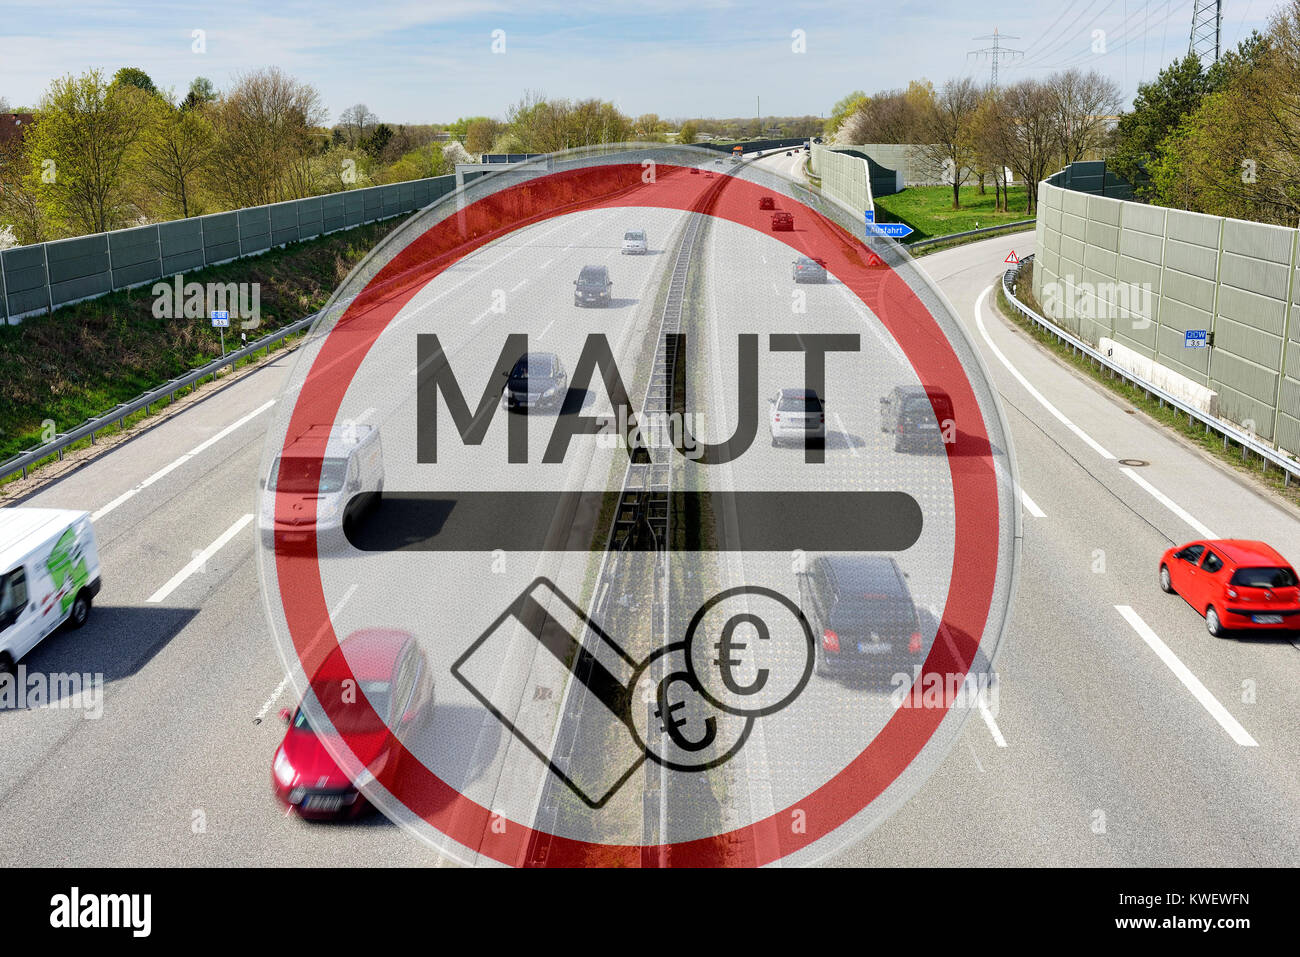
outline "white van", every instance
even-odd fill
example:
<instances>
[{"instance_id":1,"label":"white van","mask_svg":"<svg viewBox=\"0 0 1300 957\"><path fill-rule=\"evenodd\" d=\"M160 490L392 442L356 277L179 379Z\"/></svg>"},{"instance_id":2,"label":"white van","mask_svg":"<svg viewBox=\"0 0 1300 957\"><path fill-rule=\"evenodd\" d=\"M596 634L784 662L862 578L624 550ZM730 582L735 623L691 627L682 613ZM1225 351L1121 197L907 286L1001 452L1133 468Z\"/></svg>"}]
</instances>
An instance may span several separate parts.
<instances>
[{"instance_id":1,"label":"white van","mask_svg":"<svg viewBox=\"0 0 1300 957\"><path fill-rule=\"evenodd\" d=\"M272 548L277 540L286 544L304 543L310 535L308 502L314 502L317 546L338 546L344 543L344 529L360 512L378 503L385 482L379 430L371 425L353 425L341 426L313 426L273 461L269 474L261 483L262 492L259 513L259 526L264 544ZM318 482L309 478L310 449L318 450L321 437L326 441Z\"/></svg>"},{"instance_id":2,"label":"white van","mask_svg":"<svg viewBox=\"0 0 1300 957\"><path fill-rule=\"evenodd\" d=\"M0 509L0 671L11 669L38 643L65 622L80 628L88 619L92 600L101 588L100 562L89 512L61 509L12 507Z\"/></svg>"},{"instance_id":3,"label":"white van","mask_svg":"<svg viewBox=\"0 0 1300 957\"><path fill-rule=\"evenodd\" d=\"M648 240L644 230L629 230L624 234L621 250L621 254L645 255L648 251Z\"/></svg>"}]
</instances>

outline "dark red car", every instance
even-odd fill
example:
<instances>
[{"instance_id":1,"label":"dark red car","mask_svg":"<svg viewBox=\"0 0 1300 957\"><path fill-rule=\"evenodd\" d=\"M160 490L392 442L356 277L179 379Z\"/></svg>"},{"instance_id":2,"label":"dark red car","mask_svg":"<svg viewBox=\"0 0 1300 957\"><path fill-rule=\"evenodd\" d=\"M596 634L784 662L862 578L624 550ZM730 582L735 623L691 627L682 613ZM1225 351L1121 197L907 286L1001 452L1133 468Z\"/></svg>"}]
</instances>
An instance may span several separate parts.
<instances>
[{"instance_id":1,"label":"dark red car","mask_svg":"<svg viewBox=\"0 0 1300 957\"><path fill-rule=\"evenodd\" d=\"M778 211L773 213L771 223L771 227L773 231L786 230L791 232L794 228L794 221L791 213L783 211Z\"/></svg>"},{"instance_id":2,"label":"dark red car","mask_svg":"<svg viewBox=\"0 0 1300 957\"><path fill-rule=\"evenodd\" d=\"M1228 630L1300 630L1300 590L1295 569L1274 549L1264 542L1244 540L1204 540L1169 549L1161 557L1158 574L1161 588L1166 592L1179 594L1204 618L1210 635L1222 638Z\"/></svg>"},{"instance_id":3,"label":"dark red car","mask_svg":"<svg viewBox=\"0 0 1300 957\"><path fill-rule=\"evenodd\" d=\"M354 782L336 762L330 750L350 752L365 766L361 777L379 776L390 760L401 760L402 747L432 717L435 690L425 656L412 636L399 630L370 629L355 632L344 639L319 668L311 684L320 704L330 716L338 734L327 734L313 729L302 706L280 713L289 726L274 755L272 769L273 790L280 802L303 817L314 819L358 816L368 805Z\"/></svg>"},{"instance_id":4,"label":"dark red car","mask_svg":"<svg viewBox=\"0 0 1300 957\"><path fill-rule=\"evenodd\" d=\"M775 209L775 201L773 197L769 196L762 196L759 200L759 210L771 210Z\"/></svg>"}]
</instances>

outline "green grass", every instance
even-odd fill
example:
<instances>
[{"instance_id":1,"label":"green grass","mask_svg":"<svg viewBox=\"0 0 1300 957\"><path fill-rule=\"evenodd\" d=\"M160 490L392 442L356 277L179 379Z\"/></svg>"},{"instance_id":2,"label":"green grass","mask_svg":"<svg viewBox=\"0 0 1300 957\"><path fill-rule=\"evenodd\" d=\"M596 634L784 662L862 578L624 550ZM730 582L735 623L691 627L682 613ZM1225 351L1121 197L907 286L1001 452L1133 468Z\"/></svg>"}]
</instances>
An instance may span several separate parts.
<instances>
[{"instance_id":1,"label":"green grass","mask_svg":"<svg viewBox=\"0 0 1300 957\"><path fill-rule=\"evenodd\" d=\"M54 432L66 432L82 422L221 355L219 334L206 319L155 319L152 283L55 310L52 314L27 317L21 324L0 326L0 461L41 443L47 419ZM272 250L258 256L184 274L184 281L259 283L261 325L248 333L251 341L319 309L356 264L403 219L395 219ZM238 344L239 329L232 328L226 338L227 350Z\"/></svg>"},{"instance_id":2,"label":"green grass","mask_svg":"<svg viewBox=\"0 0 1300 957\"><path fill-rule=\"evenodd\" d=\"M910 242L1026 219L1027 195L1024 187L1012 187L1010 191L1010 212L995 212L995 193L990 186L984 195L980 195L976 186L961 187L961 209L952 209L952 190L950 186L908 187L899 193L876 198L876 218L878 222L904 222L916 230L906 240Z\"/></svg>"}]
</instances>

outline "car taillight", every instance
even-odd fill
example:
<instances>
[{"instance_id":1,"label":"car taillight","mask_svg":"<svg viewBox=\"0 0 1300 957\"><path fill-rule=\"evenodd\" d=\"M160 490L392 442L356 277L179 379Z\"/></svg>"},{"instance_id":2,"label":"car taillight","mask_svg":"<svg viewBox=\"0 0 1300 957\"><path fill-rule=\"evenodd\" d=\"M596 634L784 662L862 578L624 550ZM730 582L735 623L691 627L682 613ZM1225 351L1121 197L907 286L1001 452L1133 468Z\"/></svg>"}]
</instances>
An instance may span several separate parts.
<instances>
[{"instance_id":1,"label":"car taillight","mask_svg":"<svg viewBox=\"0 0 1300 957\"><path fill-rule=\"evenodd\" d=\"M1231 598L1235 599L1238 598L1238 594L1235 589L1229 588L1227 591L1227 595Z\"/></svg>"},{"instance_id":2,"label":"car taillight","mask_svg":"<svg viewBox=\"0 0 1300 957\"><path fill-rule=\"evenodd\" d=\"M781 421L779 413L774 416L774 420L775 422L779 422Z\"/></svg>"},{"instance_id":3,"label":"car taillight","mask_svg":"<svg viewBox=\"0 0 1300 957\"><path fill-rule=\"evenodd\" d=\"M921 633L915 631L911 634L908 649L909 647L909 653L919 653L921 649L922 639Z\"/></svg>"},{"instance_id":4,"label":"car taillight","mask_svg":"<svg viewBox=\"0 0 1300 957\"><path fill-rule=\"evenodd\" d=\"M820 417L820 421L823 425L825 422L825 417L824 413L821 413L819 419Z\"/></svg>"},{"instance_id":5,"label":"car taillight","mask_svg":"<svg viewBox=\"0 0 1300 957\"><path fill-rule=\"evenodd\" d=\"M905 431L905 426L902 420L900 420L897 427L897 432L902 435Z\"/></svg>"},{"instance_id":6,"label":"car taillight","mask_svg":"<svg viewBox=\"0 0 1300 957\"><path fill-rule=\"evenodd\" d=\"M840 653L840 644L838 636L836 632L828 628L823 630L822 643L824 650L831 653Z\"/></svg>"}]
</instances>

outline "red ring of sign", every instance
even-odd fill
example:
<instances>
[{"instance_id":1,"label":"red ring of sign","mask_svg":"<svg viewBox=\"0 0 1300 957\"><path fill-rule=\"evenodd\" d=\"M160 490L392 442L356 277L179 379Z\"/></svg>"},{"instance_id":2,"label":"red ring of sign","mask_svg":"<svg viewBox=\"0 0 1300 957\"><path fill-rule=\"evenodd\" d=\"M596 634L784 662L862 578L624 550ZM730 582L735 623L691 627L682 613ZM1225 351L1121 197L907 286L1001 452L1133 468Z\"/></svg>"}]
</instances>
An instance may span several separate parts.
<instances>
[{"instance_id":1,"label":"red ring of sign","mask_svg":"<svg viewBox=\"0 0 1300 957\"><path fill-rule=\"evenodd\" d=\"M700 212L778 237L798 253L818 258L876 315L903 349L922 383L941 385L951 399L953 419L965 427L957 444L946 445L953 487L955 525L953 567L941 625L917 683L930 674L964 676L973 661L990 612L998 561L989 555L990 544L999 542L999 510L996 480L984 418L964 369L940 327L909 286L889 270L869 266L870 252L842 228L812 209L797 207L803 227L791 233L769 233L770 214L757 209L761 186L728 176L722 183L688 175L685 167L659 165L648 183L643 165L612 164L563 171L500 189L442 220L409 243L358 293L320 347L290 418L284 446L295 438L314 464L305 478L317 482L327 438L307 431L315 423L335 421L349 383L374 342L405 304L434 277L475 250L516 230L564 214L595 209L637 206ZM908 767L940 725L950 702L941 707L899 708L862 753L807 797L765 819L721 835L649 849L638 845L603 845L535 831L526 824L493 822L494 812L457 792L392 739L400 760L388 761L376 780L410 811L452 839L502 863L524 865L534 837L547 841L547 866L600 863L636 867L644 852L666 851L671 866L760 865L780 859L831 833L869 805ZM339 641L332 629L316 557L314 511L309 517L310 539L305 553L294 554L276 544L276 569L285 618L304 673L310 676Z\"/></svg>"}]
</instances>

